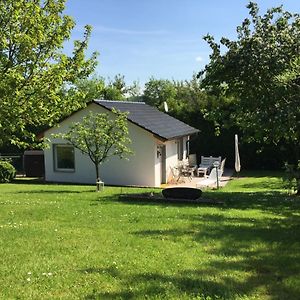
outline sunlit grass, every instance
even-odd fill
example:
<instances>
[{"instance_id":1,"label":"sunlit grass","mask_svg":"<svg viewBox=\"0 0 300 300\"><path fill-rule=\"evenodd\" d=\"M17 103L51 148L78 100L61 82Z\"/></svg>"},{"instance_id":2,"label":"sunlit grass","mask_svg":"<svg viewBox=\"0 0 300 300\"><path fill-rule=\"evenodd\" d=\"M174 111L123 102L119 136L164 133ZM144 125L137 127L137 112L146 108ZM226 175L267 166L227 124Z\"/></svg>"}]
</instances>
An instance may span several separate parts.
<instances>
[{"instance_id":1,"label":"sunlit grass","mask_svg":"<svg viewBox=\"0 0 300 300\"><path fill-rule=\"evenodd\" d=\"M230 299L298 299L300 292L300 200L290 196L283 190L281 179L274 173L257 173L234 180L226 187L218 191L207 192L205 196L225 200L225 205L221 207L160 203L119 202L117 196L121 192L141 192L141 190L115 187L106 187L103 193L94 193L94 187L88 186L25 184L2 184L0 198L0 242L1 256L0 299Z\"/></svg>"}]
</instances>

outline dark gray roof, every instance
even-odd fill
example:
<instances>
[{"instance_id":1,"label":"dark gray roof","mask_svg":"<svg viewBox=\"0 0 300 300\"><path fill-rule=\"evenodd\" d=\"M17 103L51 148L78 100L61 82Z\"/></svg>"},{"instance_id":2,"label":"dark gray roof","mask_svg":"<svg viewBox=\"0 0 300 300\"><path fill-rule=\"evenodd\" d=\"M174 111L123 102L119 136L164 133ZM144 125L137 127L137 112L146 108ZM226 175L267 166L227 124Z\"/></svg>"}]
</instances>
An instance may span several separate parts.
<instances>
[{"instance_id":1,"label":"dark gray roof","mask_svg":"<svg viewBox=\"0 0 300 300\"><path fill-rule=\"evenodd\" d=\"M117 101L99 100L94 100L94 103L98 104L105 108L110 110L114 108L122 112L128 112L128 120L137 125L143 128L157 136L165 140L168 140L197 133L199 130L192 127L162 112L157 109L142 102Z\"/></svg>"}]
</instances>

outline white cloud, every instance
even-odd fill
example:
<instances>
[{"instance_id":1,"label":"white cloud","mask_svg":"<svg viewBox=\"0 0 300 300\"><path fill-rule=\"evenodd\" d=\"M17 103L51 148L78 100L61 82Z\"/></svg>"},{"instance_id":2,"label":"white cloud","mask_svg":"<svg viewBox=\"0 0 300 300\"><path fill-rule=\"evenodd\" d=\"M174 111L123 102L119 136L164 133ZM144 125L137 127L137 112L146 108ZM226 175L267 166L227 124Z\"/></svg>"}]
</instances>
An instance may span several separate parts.
<instances>
[{"instance_id":1,"label":"white cloud","mask_svg":"<svg viewBox=\"0 0 300 300\"><path fill-rule=\"evenodd\" d=\"M92 26L92 32L96 32L111 33L115 34L134 35L164 35L168 33L167 31L163 30L138 30L134 29L118 28L104 26L100 25L95 25L97 26Z\"/></svg>"}]
</instances>

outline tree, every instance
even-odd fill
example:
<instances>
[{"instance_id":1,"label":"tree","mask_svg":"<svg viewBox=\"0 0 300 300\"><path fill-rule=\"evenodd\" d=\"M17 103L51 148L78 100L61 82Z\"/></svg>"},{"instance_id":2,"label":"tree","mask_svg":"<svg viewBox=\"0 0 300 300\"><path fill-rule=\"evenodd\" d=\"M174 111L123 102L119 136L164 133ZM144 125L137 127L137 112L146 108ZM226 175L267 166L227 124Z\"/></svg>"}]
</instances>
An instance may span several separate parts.
<instances>
[{"instance_id":1,"label":"tree","mask_svg":"<svg viewBox=\"0 0 300 300\"><path fill-rule=\"evenodd\" d=\"M168 105L169 105L175 101L176 94L176 90L172 81L161 79L156 79L152 78L145 84L145 88L143 98L146 103L152 106L154 106L158 108L163 109L163 103L167 101Z\"/></svg>"},{"instance_id":2,"label":"tree","mask_svg":"<svg viewBox=\"0 0 300 300\"><path fill-rule=\"evenodd\" d=\"M105 90L105 82L104 78L94 75L90 77L78 79L72 86L67 87L63 87L61 92L61 96L66 102L71 103L79 103L81 102L83 106L93 100L98 99L103 99L103 94ZM67 113L66 117L70 114Z\"/></svg>"},{"instance_id":3,"label":"tree","mask_svg":"<svg viewBox=\"0 0 300 300\"><path fill-rule=\"evenodd\" d=\"M29 143L33 143L35 138L33 128L47 124L51 126L61 118L62 114L68 114L84 105L79 97L73 97L71 101L66 101L67 97L62 97L62 86L72 86L76 80L87 77L95 69L97 53L93 53L90 59L85 59L84 53L87 48L91 30L91 26L86 26L83 40L74 42L73 54L69 56L62 52L64 42L70 39L71 31L75 24L71 17L63 14L65 6L65 0L49 0L45 1L39 0L9 0L0 2L0 97L1 101L0 112L0 144L12 143L21 146L25 146Z\"/></svg>"},{"instance_id":4,"label":"tree","mask_svg":"<svg viewBox=\"0 0 300 300\"><path fill-rule=\"evenodd\" d=\"M139 98L140 94L140 88L138 82L134 81L132 85L126 85L125 79L125 75L117 74L113 79L109 79L107 84L104 89L102 95L102 99L109 100L125 100L129 98L129 99L134 100Z\"/></svg>"},{"instance_id":5,"label":"tree","mask_svg":"<svg viewBox=\"0 0 300 300\"><path fill-rule=\"evenodd\" d=\"M124 100L135 101L141 101L140 88L138 82L133 81L132 85L126 85L125 77L119 74L115 76L113 80L109 79L107 84L106 81L103 77L94 74L88 78L79 79L70 87L64 87L61 93L61 97L67 98L66 101L69 102L76 102L80 101L83 103L87 103L91 101L96 99L113 100L126 101Z\"/></svg>"},{"instance_id":6,"label":"tree","mask_svg":"<svg viewBox=\"0 0 300 300\"><path fill-rule=\"evenodd\" d=\"M92 100L98 99L102 99L104 90L105 90L105 81L103 77L100 77L95 75L90 78L79 79L76 83L75 92L74 94L81 94L83 97L85 102L87 103L91 101Z\"/></svg>"},{"instance_id":7,"label":"tree","mask_svg":"<svg viewBox=\"0 0 300 300\"><path fill-rule=\"evenodd\" d=\"M68 133L55 135L68 141L72 145L83 153L89 156L95 167L97 181L100 181L99 165L113 156L117 156L121 159L132 152L127 146L130 142L129 134L127 124L127 114L112 110L116 118L109 118L108 114L103 113L95 114L91 112L83 118L81 122L77 122L71 125ZM99 190L98 185L96 190Z\"/></svg>"},{"instance_id":8,"label":"tree","mask_svg":"<svg viewBox=\"0 0 300 300\"><path fill-rule=\"evenodd\" d=\"M233 41L223 37L219 44L215 42L213 36L209 35L204 37L213 51L210 57L210 62L199 75L203 75L202 85L206 91L227 101L226 105L221 105L211 112L224 123L227 117L231 123L242 129L247 140L263 143L278 143L283 141L288 144L292 144L295 150L294 161L299 160L300 130L299 113L300 108L299 99L290 88L278 83L277 78L286 71L292 61L298 57L300 52L300 18L298 14L293 14L283 10L282 6L269 9L265 15L261 16L256 3L249 2L248 6L250 17L245 19L241 26L237 26L237 39ZM224 107L231 110L229 115L228 110L222 111ZM221 47L226 48L225 52L221 52ZM223 112L227 115L225 119Z\"/></svg>"},{"instance_id":9,"label":"tree","mask_svg":"<svg viewBox=\"0 0 300 300\"><path fill-rule=\"evenodd\" d=\"M142 99L148 104L154 106L163 111L164 111L164 102L166 102L168 106L168 113L173 116L193 126L199 128L201 120L199 123L193 121L193 115L202 118L206 113L210 105L212 105L214 98L212 97L207 97L206 92L202 90L200 83L195 73L191 79L191 80L180 81L159 79L159 80L152 78L146 83L144 93Z\"/></svg>"},{"instance_id":10,"label":"tree","mask_svg":"<svg viewBox=\"0 0 300 300\"><path fill-rule=\"evenodd\" d=\"M284 96L287 102L290 102L291 99L300 104L300 56L292 61L285 71L276 78L279 84L283 87L285 92ZM286 174L286 178L289 183L289 187L294 189L299 196L300 194L300 159L294 163L290 164L286 163L285 166ZM294 122L300 123L300 110L298 105L298 110L294 111L295 112L290 115L295 119L287 120L288 123L296 123ZM297 126L298 132L294 132L294 135L290 138L295 138L295 144L297 141L297 139L300 135L299 130L299 126Z\"/></svg>"}]
</instances>

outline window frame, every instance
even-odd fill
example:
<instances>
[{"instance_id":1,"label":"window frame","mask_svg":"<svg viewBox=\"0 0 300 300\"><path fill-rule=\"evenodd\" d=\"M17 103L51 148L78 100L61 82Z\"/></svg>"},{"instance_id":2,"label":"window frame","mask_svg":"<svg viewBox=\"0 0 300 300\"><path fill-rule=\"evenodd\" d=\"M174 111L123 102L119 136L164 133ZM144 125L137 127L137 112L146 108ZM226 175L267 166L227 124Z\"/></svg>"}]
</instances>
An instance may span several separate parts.
<instances>
[{"instance_id":1,"label":"window frame","mask_svg":"<svg viewBox=\"0 0 300 300\"><path fill-rule=\"evenodd\" d=\"M69 144L57 143L58 144L53 144L53 168L55 172L61 172L70 173L74 173L75 171L75 148L74 146ZM62 147L72 148L73 150L73 161L74 167L72 168L59 168L58 166L57 149L57 148Z\"/></svg>"},{"instance_id":2,"label":"window frame","mask_svg":"<svg viewBox=\"0 0 300 300\"><path fill-rule=\"evenodd\" d=\"M177 154L178 160L183 160L184 148L184 144L183 137L182 137L178 139L177 142Z\"/></svg>"}]
</instances>

